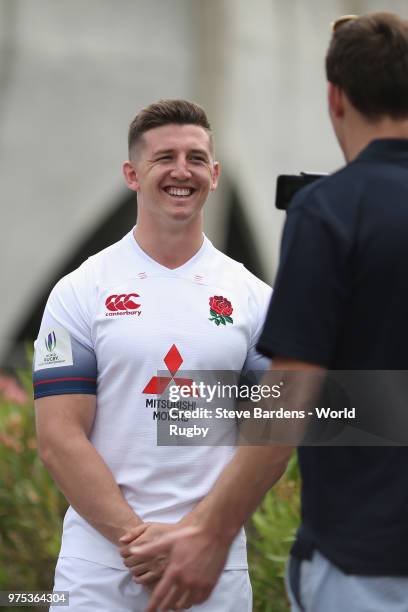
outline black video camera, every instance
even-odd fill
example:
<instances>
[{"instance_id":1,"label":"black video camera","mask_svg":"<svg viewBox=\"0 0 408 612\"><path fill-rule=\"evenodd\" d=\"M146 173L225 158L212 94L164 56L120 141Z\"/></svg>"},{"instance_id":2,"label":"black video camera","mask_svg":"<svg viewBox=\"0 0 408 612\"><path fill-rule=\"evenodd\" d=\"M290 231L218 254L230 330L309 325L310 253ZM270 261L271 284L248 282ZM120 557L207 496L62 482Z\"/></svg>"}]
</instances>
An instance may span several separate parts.
<instances>
[{"instance_id":1,"label":"black video camera","mask_svg":"<svg viewBox=\"0 0 408 612\"><path fill-rule=\"evenodd\" d=\"M275 207L280 210L287 210L289 204L296 192L318 179L325 177L327 174L310 173L302 172L298 175L279 175L277 179L275 205Z\"/></svg>"}]
</instances>

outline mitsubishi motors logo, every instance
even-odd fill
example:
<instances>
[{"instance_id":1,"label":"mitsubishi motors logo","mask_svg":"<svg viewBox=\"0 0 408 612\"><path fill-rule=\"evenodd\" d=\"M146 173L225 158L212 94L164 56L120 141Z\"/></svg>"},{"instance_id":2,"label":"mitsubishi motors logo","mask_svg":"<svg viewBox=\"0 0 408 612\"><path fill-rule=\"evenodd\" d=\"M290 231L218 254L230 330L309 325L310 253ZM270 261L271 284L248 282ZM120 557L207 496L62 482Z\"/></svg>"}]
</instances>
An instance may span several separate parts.
<instances>
[{"instance_id":1,"label":"mitsubishi motors logo","mask_svg":"<svg viewBox=\"0 0 408 612\"><path fill-rule=\"evenodd\" d=\"M132 315L141 316L140 305L136 300L141 297L136 293L130 293L128 294L113 294L108 297L105 302L105 306L109 312L106 312L105 315L110 317L115 316Z\"/></svg>"},{"instance_id":2,"label":"mitsubishi motors logo","mask_svg":"<svg viewBox=\"0 0 408 612\"><path fill-rule=\"evenodd\" d=\"M164 358L164 362L171 376L153 376L143 390L143 394L152 394L161 395L172 381L179 386L186 385L190 386L194 380L191 379L174 377L183 362L183 360L175 344L173 344Z\"/></svg>"}]
</instances>

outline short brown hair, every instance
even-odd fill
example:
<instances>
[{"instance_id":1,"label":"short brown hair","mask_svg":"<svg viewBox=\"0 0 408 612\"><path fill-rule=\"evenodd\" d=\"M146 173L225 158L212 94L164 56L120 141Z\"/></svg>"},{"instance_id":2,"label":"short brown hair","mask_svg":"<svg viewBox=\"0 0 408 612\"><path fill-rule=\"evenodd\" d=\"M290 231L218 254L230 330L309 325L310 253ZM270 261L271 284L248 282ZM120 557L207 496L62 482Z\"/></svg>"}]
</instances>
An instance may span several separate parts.
<instances>
[{"instance_id":1,"label":"short brown hair","mask_svg":"<svg viewBox=\"0 0 408 612\"><path fill-rule=\"evenodd\" d=\"M357 110L369 119L376 119L385 115L398 119L408 117L408 23L392 13L374 13L343 21L334 31L326 58L326 73L328 81L340 87Z\"/></svg>"},{"instance_id":2,"label":"short brown hair","mask_svg":"<svg viewBox=\"0 0 408 612\"><path fill-rule=\"evenodd\" d=\"M128 139L129 155L133 148L140 140L143 134L149 130L169 124L174 124L185 125L189 124L201 126L209 133L211 144L212 142L211 131L211 127L205 112L203 108L197 104L187 100L181 99L162 99L142 109L135 117L129 126Z\"/></svg>"}]
</instances>

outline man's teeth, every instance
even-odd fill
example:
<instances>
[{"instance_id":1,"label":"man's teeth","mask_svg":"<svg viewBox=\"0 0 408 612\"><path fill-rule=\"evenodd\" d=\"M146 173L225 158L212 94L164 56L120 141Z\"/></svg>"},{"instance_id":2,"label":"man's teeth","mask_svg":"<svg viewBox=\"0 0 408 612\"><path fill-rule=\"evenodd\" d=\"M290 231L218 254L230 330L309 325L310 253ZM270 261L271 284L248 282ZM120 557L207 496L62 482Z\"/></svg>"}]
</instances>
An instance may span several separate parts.
<instances>
[{"instance_id":1,"label":"man's teeth","mask_svg":"<svg viewBox=\"0 0 408 612\"><path fill-rule=\"evenodd\" d=\"M192 191L193 191L192 188L186 188L168 187L170 188L166 188L166 192L170 195L180 197L185 197L191 195Z\"/></svg>"}]
</instances>

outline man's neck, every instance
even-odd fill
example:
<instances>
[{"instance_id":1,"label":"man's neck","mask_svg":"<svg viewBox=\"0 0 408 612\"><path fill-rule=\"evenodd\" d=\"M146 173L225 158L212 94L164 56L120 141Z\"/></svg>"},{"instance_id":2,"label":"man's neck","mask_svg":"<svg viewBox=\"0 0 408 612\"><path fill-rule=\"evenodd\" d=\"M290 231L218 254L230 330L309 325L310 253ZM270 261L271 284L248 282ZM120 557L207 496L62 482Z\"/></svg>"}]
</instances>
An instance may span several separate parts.
<instances>
[{"instance_id":1,"label":"man's neck","mask_svg":"<svg viewBox=\"0 0 408 612\"><path fill-rule=\"evenodd\" d=\"M343 149L347 163L356 158L361 152L365 148L375 139L408 139L408 119L396 120L386 117L372 123L361 119L357 115L349 124L345 130Z\"/></svg>"},{"instance_id":2,"label":"man's neck","mask_svg":"<svg viewBox=\"0 0 408 612\"><path fill-rule=\"evenodd\" d=\"M136 241L142 250L153 259L160 264L170 269L174 269L181 266L191 259L199 250L203 243L203 232L202 223L195 223L194 226L187 226L176 228L150 228L149 223L138 221L133 233Z\"/></svg>"}]
</instances>

